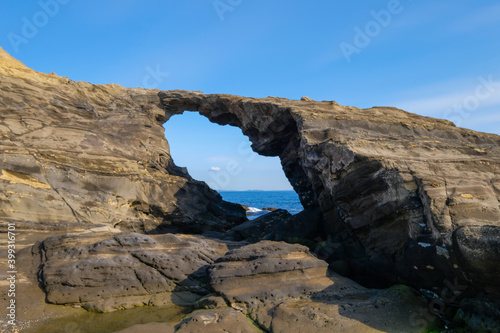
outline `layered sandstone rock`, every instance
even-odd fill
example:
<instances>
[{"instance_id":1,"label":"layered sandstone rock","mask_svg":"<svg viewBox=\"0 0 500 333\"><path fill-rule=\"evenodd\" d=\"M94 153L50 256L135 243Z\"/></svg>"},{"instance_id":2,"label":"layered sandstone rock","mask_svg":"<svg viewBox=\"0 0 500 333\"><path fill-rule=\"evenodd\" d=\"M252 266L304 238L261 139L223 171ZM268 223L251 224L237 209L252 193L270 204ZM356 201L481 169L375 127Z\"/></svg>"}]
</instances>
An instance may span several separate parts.
<instances>
[{"instance_id":1,"label":"layered sandstone rock","mask_svg":"<svg viewBox=\"0 0 500 333\"><path fill-rule=\"evenodd\" d=\"M123 332L138 332L153 329L176 332L254 332L290 332L290 325L294 325L294 332L330 332L334 329L343 332L418 332L434 323L433 313L428 314L429 319L422 324L411 318L428 311L426 303L416 297L410 288L402 287L385 290L369 290L348 279L328 271L328 264L314 256L305 246L281 242L265 241L251 244L211 240L192 235L188 236L167 234L151 236L133 233L103 234L90 233L52 237L33 247L34 254L40 258L38 277L47 295L47 302L83 307L89 310L103 312L146 305L157 306L182 305L200 308L178 323L152 323L131 327Z\"/></svg>"},{"instance_id":2,"label":"layered sandstone rock","mask_svg":"<svg viewBox=\"0 0 500 333\"><path fill-rule=\"evenodd\" d=\"M285 173L307 209L320 209L321 228L315 238L297 240L305 243L317 238L330 262L342 261L352 276L368 285L380 285L402 282L429 289L438 288L457 277L478 290L496 291L499 283L488 279L477 279L479 275L492 276L495 272L483 265L475 265L473 275L467 262L474 258L462 259L472 254L466 251L456 252L459 246L455 233L463 227L489 226L492 231L500 227L500 181L498 164L500 160L500 136L455 127L450 121L419 116L392 107L375 107L368 109L342 106L332 101L291 100L273 97L257 99L226 95L206 95L200 92L178 91L166 91L159 94L167 116L189 110L198 111L215 123L240 127L253 143L253 149L261 155L280 157ZM484 258L495 257L500 238L490 237L482 249Z\"/></svg>"},{"instance_id":3,"label":"layered sandstone rock","mask_svg":"<svg viewBox=\"0 0 500 333\"><path fill-rule=\"evenodd\" d=\"M2 188L0 195L0 219L16 221L18 228L50 228L73 227L79 224L102 224L141 232L164 231L202 232L206 230L226 230L236 223L246 220L244 208L221 201L221 197L204 183L192 179L185 169L177 167L172 160L162 125L165 113L159 106L158 92L141 89L127 89L117 85L98 86L83 82L77 82L52 74L42 74L27 68L0 49L0 143L0 180Z\"/></svg>"},{"instance_id":4,"label":"layered sandstone rock","mask_svg":"<svg viewBox=\"0 0 500 333\"><path fill-rule=\"evenodd\" d=\"M51 303L81 305L93 310L107 310L157 302L159 297L170 302L182 292L201 296L216 291L236 309L269 331L283 331L294 322L315 318L314 322L299 329L322 331L341 324L353 331L388 330L394 318L408 316L422 305L400 290L367 290L353 282L327 273L327 264L298 245L258 241L262 238L307 244L332 266L367 286L386 286L402 283L434 291L437 299L459 305L460 297L480 295L490 300L500 295L498 271L500 216L500 136L455 127L450 121L418 116L392 107L354 108L340 105L332 101L317 102L307 98L297 101L273 97L258 99L227 95L206 95L200 92L129 89L116 85L94 85L57 76L35 72L0 50L0 226L13 221L18 229L80 232L97 227L152 234L171 232L222 235L229 239L247 239L257 243L230 250L225 242L188 236L123 234L64 236L45 240L34 248L34 258L41 258L39 276ZM279 211L260 221L255 231L249 222L235 228L246 219L243 207L225 202L204 183L192 179L185 169L174 165L162 125L173 115L196 110L216 124L238 126L251 141L257 154L280 157L284 172L299 195L305 211L293 217ZM461 321L476 320L466 306L474 301L462 301ZM239 323L241 316L225 310L220 316ZM365 310L381 303L388 304L378 313ZM249 286L256 281L267 282L256 289ZM394 319L399 331L408 324ZM200 317L195 316L185 325L194 325ZM207 318L216 316L218 309L211 309ZM369 314L383 318L375 322ZM167 244L175 244L170 252ZM184 254L192 250L194 257Z\"/></svg>"},{"instance_id":5,"label":"layered sandstone rock","mask_svg":"<svg viewBox=\"0 0 500 333\"><path fill-rule=\"evenodd\" d=\"M369 290L348 279L327 270L327 263L313 256L305 246L280 242L263 241L258 243L235 248L209 267L210 284L214 290L224 297L233 308L243 311L266 332L290 332L292 326L294 332L378 332L382 331L395 332L417 332L433 324L433 313L429 314L428 320L421 323L416 322L419 314L428 312L426 304L417 298L410 288L402 287L386 290Z\"/></svg>"}]
</instances>

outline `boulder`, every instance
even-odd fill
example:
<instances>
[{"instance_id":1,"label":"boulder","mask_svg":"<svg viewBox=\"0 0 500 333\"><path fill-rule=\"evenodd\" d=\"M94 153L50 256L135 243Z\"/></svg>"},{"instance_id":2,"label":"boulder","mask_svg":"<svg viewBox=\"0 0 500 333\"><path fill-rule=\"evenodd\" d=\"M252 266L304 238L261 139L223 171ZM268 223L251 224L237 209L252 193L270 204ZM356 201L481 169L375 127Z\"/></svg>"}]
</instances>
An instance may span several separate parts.
<instances>
[{"instance_id":1,"label":"boulder","mask_svg":"<svg viewBox=\"0 0 500 333\"><path fill-rule=\"evenodd\" d=\"M500 284L499 280L500 272L500 227L496 226L469 226L459 228L453 234L454 254L457 258L458 265L461 272L467 279L473 283L474 287L480 290L484 290L493 296L500 297Z\"/></svg>"},{"instance_id":2,"label":"boulder","mask_svg":"<svg viewBox=\"0 0 500 333\"><path fill-rule=\"evenodd\" d=\"M261 242L233 249L209 267L210 284L214 290L222 295L232 304L250 304L266 302L279 302L283 299L322 290L332 283L326 276L328 264L312 255L305 246L281 242L261 241ZM283 283L285 281L294 283Z\"/></svg>"}]
</instances>

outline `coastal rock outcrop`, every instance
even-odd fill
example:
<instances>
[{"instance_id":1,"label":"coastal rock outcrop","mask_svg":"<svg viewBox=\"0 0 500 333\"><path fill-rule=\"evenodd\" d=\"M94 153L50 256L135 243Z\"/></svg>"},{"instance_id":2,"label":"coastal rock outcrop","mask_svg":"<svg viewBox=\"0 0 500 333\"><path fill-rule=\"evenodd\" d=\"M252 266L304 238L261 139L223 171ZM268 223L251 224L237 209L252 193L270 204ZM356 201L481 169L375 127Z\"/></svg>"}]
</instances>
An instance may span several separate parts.
<instances>
[{"instance_id":1,"label":"coastal rock outcrop","mask_svg":"<svg viewBox=\"0 0 500 333\"><path fill-rule=\"evenodd\" d=\"M281 242L265 241L251 244L210 240L194 235L146 235L133 233L101 234L87 234L59 236L46 239L33 247L33 251L41 260L38 277L47 295L47 302L83 307L96 312L105 312L145 305L158 306L176 304L200 308L176 324L168 323L147 324L129 328L123 332L145 331L148 327L173 332L219 332L225 330L231 332L289 332L291 324L296 325L297 332L310 331L329 332L334 328L342 332L401 332L417 332L432 325L435 320L432 313L427 314L427 321L420 323L414 317L429 311L426 303L408 287L398 287L386 290L370 290L330 271L326 262L315 257L305 246Z\"/></svg>"},{"instance_id":2,"label":"coastal rock outcrop","mask_svg":"<svg viewBox=\"0 0 500 333\"><path fill-rule=\"evenodd\" d=\"M253 143L252 148L261 155L280 157L283 169L306 209L320 210L318 234L314 237L297 241L305 243L315 240L320 243L329 263L342 261L352 277L368 286L382 286L397 283L405 283L427 289L438 290L457 277L480 292L498 290L498 281L478 279L479 275L491 276L492 271L483 266L473 267L477 275L468 274L470 268L455 252L454 233L461 228L487 226L492 230L500 227L500 178L498 165L500 161L500 136L455 127L450 121L420 116L390 107L376 107L365 109L343 106L331 101L316 102L309 100L296 101L272 97L258 99L227 95L206 95L200 92L180 91L165 91L159 93L166 117L189 110L198 111L215 123L240 127ZM483 249L485 257L494 257L499 238L491 237Z\"/></svg>"},{"instance_id":3,"label":"coastal rock outcrop","mask_svg":"<svg viewBox=\"0 0 500 333\"><path fill-rule=\"evenodd\" d=\"M262 329L283 333L293 323L299 322L303 331L326 331L343 324L343 331L403 331L427 325L435 317L406 286L382 290L370 289L404 284L419 288L431 303L460 307L455 316L464 322L477 322L471 304L482 304L492 318L498 313L500 233L500 136L459 128L449 121L420 116L390 107L358 108L340 105L334 101L292 100L274 97L256 98L178 90L164 91L75 82L63 77L33 71L0 50L0 226L6 230L8 222L27 233L43 229L48 235L52 229L69 235L49 238L33 247L33 257L40 261L39 281L51 303L79 305L99 312L146 304L191 303L214 292L225 299L233 310L207 309L182 324L194 327L204 318L221 318L231 325L247 316ZM253 151L265 156L279 156L284 171L305 209L294 217L279 210L262 217L252 228L241 205L223 201L220 195L173 163L163 126L172 116L195 110L216 124L237 126L252 142ZM75 234L98 227L124 233ZM254 244L209 239L185 233L249 241ZM327 271L329 266L363 284L359 284ZM275 242L306 244L318 257L302 246ZM267 281L255 289L255 281ZM406 319L415 318L415 326Z\"/></svg>"},{"instance_id":4,"label":"coastal rock outcrop","mask_svg":"<svg viewBox=\"0 0 500 333\"><path fill-rule=\"evenodd\" d=\"M296 332L328 332L335 331L358 332L376 332L380 331L397 332L403 331L416 332L433 325L434 320L433 314L429 313L426 321L418 322L419 313L429 312L424 302L416 297L413 291L405 286L386 290L369 290L348 279L329 271L327 263L313 256L305 246L280 242L262 241L253 244L235 248L209 267L210 286L227 300L231 307L241 310L263 329L270 332L289 332L292 324Z\"/></svg>"},{"instance_id":5,"label":"coastal rock outcrop","mask_svg":"<svg viewBox=\"0 0 500 333\"><path fill-rule=\"evenodd\" d=\"M200 233L207 230L223 231L246 220L244 209L240 206L224 202L218 193L210 189L205 183L192 179L184 168L176 167L170 155L169 146L164 136L164 111L158 107L159 103L158 91L141 89L127 89L117 85L98 86L83 82L77 82L52 74L42 74L29 69L0 49L0 170L0 218L4 224L7 220L16 222L18 228L69 228L86 224L110 225L121 229L142 232L181 231L191 233Z\"/></svg>"},{"instance_id":6,"label":"coastal rock outcrop","mask_svg":"<svg viewBox=\"0 0 500 333\"><path fill-rule=\"evenodd\" d=\"M87 234L58 236L46 239L40 244L34 246L34 254L40 258L39 280L47 295L47 301L54 304L77 305L93 311L103 312L146 305L154 305L159 306L169 304L190 305L211 291L206 282L206 268L229 250L224 243L197 238L193 236L165 234L161 235L150 235L121 233L116 235Z\"/></svg>"}]
</instances>

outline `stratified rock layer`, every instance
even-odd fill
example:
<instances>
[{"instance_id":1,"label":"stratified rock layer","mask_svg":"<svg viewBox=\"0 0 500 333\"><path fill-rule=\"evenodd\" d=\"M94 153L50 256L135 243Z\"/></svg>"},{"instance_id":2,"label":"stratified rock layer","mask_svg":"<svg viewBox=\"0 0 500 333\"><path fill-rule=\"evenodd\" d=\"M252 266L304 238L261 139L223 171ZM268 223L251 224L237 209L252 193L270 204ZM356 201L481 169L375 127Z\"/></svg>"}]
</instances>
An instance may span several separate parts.
<instances>
[{"instance_id":1,"label":"stratified rock layer","mask_svg":"<svg viewBox=\"0 0 500 333\"><path fill-rule=\"evenodd\" d=\"M433 324L434 319L424 303L416 297L411 289L406 287L398 287L386 290L369 290L346 278L327 271L327 263L311 255L305 246L280 242L262 241L257 243L236 248L232 250L209 267L210 284L212 288L225 298L233 308L241 310L263 329L269 332L330 332L334 331L345 332L418 332ZM422 321L422 313L427 314L427 318Z\"/></svg>"},{"instance_id":2,"label":"stratified rock layer","mask_svg":"<svg viewBox=\"0 0 500 333\"><path fill-rule=\"evenodd\" d=\"M51 74L36 73L0 50L0 183L2 187L0 194L0 219L16 221L18 228L53 228L70 227L80 224L105 224L138 232L166 231L202 232L208 230L224 231L236 223L246 221L244 208L223 202L220 196L204 183L192 179L185 169L174 166L162 126L165 112L158 107L159 101L158 92L141 89L127 89L117 85L98 86L83 82L76 82Z\"/></svg>"},{"instance_id":3,"label":"stratified rock layer","mask_svg":"<svg viewBox=\"0 0 500 333\"><path fill-rule=\"evenodd\" d=\"M174 304L201 308L177 324L150 324L129 328L125 332L143 331L155 327L159 330L182 332L259 332L259 328L269 332L329 332L333 330L341 332L418 332L432 324L435 319L430 312L423 323L418 321L420 314L428 312L427 305L416 297L410 288L402 287L385 290L369 290L348 279L328 271L326 262L317 258L303 245L267 241L251 244L211 240L193 235L145 235L133 233L101 234L86 234L59 236L47 239L32 248L40 258L39 273L40 282L46 292L48 302L83 307L89 310L101 312L146 305L163 306Z\"/></svg>"},{"instance_id":4,"label":"stratified rock layer","mask_svg":"<svg viewBox=\"0 0 500 333\"><path fill-rule=\"evenodd\" d=\"M152 233L173 232L201 233L207 231L225 232L246 219L242 206L224 203L220 196L173 163L162 125L172 116L186 110L199 112L217 124L237 126L253 141L253 150L262 155L280 157L284 172L299 195L306 213L262 226L267 239L300 242L318 250L322 257L365 285L380 286L402 283L438 291L458 279L458 283L468 285L467 294L499 295L498 269L493 263L498 258L500 218L499 204L500 198L500 136L455 127L450 121L419 116L395 108L379 107L364 109L342 106L332 101L317 102L306 98L300 101L272 97L259 99L227 95L206 95L200 92L129 89L114 85L94 85L48 74L36 73L0 50L0 186L0 223L15 221L18 228L88 228L105 225L131 231Z\"/></svg>"},{"instance_id":5,"label":"stratified rock layer","mask_svg":"<svg viewBox=\"0 0 500 333\"><path fill-rule=\"evenodd\" d=\"M391 107L377 107L366 109L342 106L332 101L317 102L308 100L298 101L272 97L257 99L226 95L206 95L200 92L178 91L166 91L159 94L167 119L170 115L189 110L198 111L215 123L240 127L253 143L253 149L260 154L280 157L285 173L307 209L321 211L320 230L315 238L294 239L306 243L314 239L320 242L322 251L330 262L342 262L352 276L368 285L379 285L402 282L429 289L438 288L458 276L475 288L491 291L498 290L498 282L488 278L478 279L479 275L492 276L493 271L485 265L475 265L473 274L461 256L469 256L469 252L454 253L460 246L453 234L462 227L488 226L492 231L500 227L500 181L498 164L500 160L500 136L455 127L450 121L419 116ZM495 256L500 239L491 236L481 249L483 258Z\"/></svg>"}]
</instances>

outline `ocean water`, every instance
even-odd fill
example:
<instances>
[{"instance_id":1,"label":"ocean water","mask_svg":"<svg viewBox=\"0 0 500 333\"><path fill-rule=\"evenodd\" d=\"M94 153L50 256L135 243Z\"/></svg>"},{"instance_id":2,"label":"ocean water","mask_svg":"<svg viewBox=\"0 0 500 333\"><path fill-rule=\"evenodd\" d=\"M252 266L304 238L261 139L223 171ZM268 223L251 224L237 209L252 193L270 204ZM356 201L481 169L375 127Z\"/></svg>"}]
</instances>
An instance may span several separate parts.
<instances>
[{"instance_id":1,"label":"ocean water","mask_svg":"<svg viewBox=\"0 0 500 333\"><path fill-rule=\"evenodd\" d=\"M262 208L269 207L288 210L287 211L292 214L296 214L302 211L303 209L298 196L294 191L219 191L223 199L223 200L248 206L250 210L246 213L252 214L247 218L252 219L269 212L267 211L263 211Z\"/></svg>"}]
</instances>

